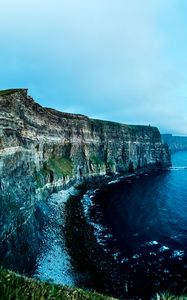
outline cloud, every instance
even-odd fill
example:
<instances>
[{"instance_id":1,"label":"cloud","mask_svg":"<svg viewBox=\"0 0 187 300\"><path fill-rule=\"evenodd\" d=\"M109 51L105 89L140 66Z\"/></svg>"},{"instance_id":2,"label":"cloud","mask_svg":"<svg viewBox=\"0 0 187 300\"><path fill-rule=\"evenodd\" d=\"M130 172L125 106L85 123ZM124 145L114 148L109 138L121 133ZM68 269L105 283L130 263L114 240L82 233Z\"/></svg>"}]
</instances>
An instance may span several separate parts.
<instances>
[{"instance_id":1,"label":"cloud","mask_svg":"<svg viewBox=\"0 0 187 300\"><path fill-rule=\"evenodd\" d=\"M41 104L64 110L74 109L78 112L92 116L123 122L153 124L159 126L163 130L187 134L187 124L185 120L186 110L186 66L187 62L186 55L187 46L185 42L187 23L184 12L187 5L184 1L168 0L163 1L159 0L133 0L129 1L119 0L44 0L38 1L8 0L1 4L0 34L2 43L1 50L0 64L3 71L1 78L2 87L21 86L26 86L30 88L30 92Z\"/></svg>"}]
</instances>

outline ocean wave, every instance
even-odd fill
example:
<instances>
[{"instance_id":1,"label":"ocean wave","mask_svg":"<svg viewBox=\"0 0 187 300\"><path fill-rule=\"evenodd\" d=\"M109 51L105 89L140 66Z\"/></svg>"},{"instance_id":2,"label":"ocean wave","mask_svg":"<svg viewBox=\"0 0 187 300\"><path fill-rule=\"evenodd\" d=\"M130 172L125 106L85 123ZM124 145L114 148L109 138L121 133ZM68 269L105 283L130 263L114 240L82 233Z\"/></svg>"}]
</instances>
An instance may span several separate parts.
<instances>
[{"instance_id":1,"label":"ocean wave","mask_svg":"<svg viewBox=\"0 0 187 300\"><path fill-rule=\"evenodd\" d=\"M160 244L156 241L154 240L152 241L146 242L145 245L150 246L154 246Z\"/></svg>"}]
</instances>

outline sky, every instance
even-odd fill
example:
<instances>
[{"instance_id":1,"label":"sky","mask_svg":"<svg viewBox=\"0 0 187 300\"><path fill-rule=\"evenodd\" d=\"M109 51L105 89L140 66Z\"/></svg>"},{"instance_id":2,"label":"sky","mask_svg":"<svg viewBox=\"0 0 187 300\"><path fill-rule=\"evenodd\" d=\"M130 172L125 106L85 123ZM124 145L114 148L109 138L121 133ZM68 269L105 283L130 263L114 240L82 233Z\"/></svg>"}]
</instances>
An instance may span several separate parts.
<instances>
[{"instance_id":1,"label":"sky","mask_svg":"<svg viewBox=\"0 0 187 300\"><path fill-rule=\"evenodd\" d=\"M128 124L141 124L157 126L162 133L170 133L182 135L187 135L187 0L62 0L0 0L0 89L19 88L28 88L31 96L41 105L54 108L63 111L84 114L90 117L115 121Z\"/></svg>"}]
</instances>

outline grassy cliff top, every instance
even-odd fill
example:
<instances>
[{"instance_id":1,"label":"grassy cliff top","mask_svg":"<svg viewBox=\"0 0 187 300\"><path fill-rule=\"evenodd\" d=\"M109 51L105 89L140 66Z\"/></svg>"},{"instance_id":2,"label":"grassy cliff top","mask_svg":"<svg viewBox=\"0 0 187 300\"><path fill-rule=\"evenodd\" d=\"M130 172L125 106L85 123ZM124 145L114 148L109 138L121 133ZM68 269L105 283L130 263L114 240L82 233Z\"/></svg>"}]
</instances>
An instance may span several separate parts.
<instances>
[{"instance_id":1,"label":"grassy cliff top","mask_svg":"<svg viewBox=\"0 0 187 300\"><path fill-rule=\"evenodd\" d=\"M78 120L90 122L91 125L97 127L103 128L104 127L109 127L113 129L114 130L118 130L122 128L126 128L128 131L128 129L132 132L141 132L143 131L147 133L148 132L153 132L159 135L160 135L158 128L150 125L137 125L122 123L114 121L112 121L96 119L91 118L85 115L66 112L58 111L57 110L52 108L44 107L39 104L31 97L27 97L28 89L20 88L16 88L18 89L14 89L0 90L0 96L6 96L18 93L22 94L25 98L25 101L22 100L26 106L28 110L29 106L32 111L34 106L37 112L41 112L47 116L51 117L58 118L57 122L59 122L59 118L73 119ZM19 100L19 95L18 98Z\"/></svg>"},{"instance_id":2,"label":"grassy cliff top","mask_svg":"<svg viewBox=\"0 0 187 300\"><path fill-rule=\"evenodd\" d=\"M24 89L20 89L22 88L18 89L14 89L0 90L0 96L9 95L17 92L24 91L26 90Z\"/></svg>"}]
</instances>

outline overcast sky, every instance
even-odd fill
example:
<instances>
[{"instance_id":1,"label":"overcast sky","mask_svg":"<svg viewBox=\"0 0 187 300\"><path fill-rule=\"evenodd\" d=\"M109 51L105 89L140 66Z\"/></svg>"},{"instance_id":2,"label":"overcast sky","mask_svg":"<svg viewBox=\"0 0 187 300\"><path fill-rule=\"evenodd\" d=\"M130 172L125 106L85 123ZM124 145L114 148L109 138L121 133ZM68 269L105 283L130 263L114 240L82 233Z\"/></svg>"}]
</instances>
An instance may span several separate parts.
<instances>
[{"instance_id":1,"label":"overcast sky","mask_svg":"<svg viewBox=\"0 0 187 300\"><path fill-rule=\"evenodd\" d=\"M158 126L162 133L169 133L187 135L187 0L181 0L31 0L0 0L0 89L19 87L29 88L29 93L36 101L45 106L55 108L59 110L84 114L95 118L99 118L134 124L149 124Z\"/></svg>"}]
</instances>

